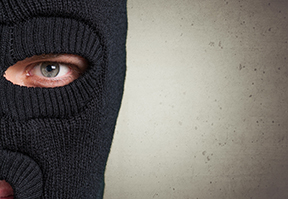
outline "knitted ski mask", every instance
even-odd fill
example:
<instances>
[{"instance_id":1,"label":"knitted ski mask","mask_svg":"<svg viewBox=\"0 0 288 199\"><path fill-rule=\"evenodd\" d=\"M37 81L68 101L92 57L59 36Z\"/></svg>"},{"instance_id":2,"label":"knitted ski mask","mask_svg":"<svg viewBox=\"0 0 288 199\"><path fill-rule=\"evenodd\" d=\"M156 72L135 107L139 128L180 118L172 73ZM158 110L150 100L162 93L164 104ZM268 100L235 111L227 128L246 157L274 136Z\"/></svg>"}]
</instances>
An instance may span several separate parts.
<instances>
[{"instance_id":1,"label":"knitted ski mask","mask_svg":"<svg viewBox=\"0 0 288 199\"><path fill-rule=\"evenodd\" d=\"M0 7L0 165L0 180L5 180L13 187L15 199L44 198L48 199L57 198L62 199L75 198L88 199L102 198L101 191L103 187L104 172L113 136L116 121L121 102L125 75L126 61L126 53L125 49L127 25L126 6L126 0L0 0ZM75 54L86 58L89 63L89 69L80 77L68 85L55 88L36 88L14 85L3 76L8 67L25 58L49 53L62 54Z\"/></svg>"}]
</instances>

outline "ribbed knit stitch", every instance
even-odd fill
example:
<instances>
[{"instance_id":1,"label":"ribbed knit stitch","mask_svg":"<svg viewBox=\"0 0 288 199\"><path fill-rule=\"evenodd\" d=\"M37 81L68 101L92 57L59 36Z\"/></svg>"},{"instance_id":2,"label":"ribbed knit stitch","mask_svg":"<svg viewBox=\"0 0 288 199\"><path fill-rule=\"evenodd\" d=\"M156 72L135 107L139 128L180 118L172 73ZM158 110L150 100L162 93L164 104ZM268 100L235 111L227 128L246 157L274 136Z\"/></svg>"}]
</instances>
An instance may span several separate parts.
<instances>
[{"instance_id":1,"label":"ribbed knit stitch","mask_svg":"<svg viewBox=\"0 0 288 199\"><path fill-rule=\"evenodd\" d=\"M5 79L0 79L2 87L0 89L0 99L3 105L2 108L4 113L10 113L14 118L21 119L27 119L35 117L61 117L77 113L91 98L95 96L99 97L98 93L100 92L101 87L94 86L103 84L102 74L105 70L104 68L102 48L98 36L88 26L80 23L73 19L65 18L47 18L39 17L12 27L14 35L10 35L10 37L14 36L13 42L10 45L12 50L6 49L12 52L11 57L6 56L6 59L13 60L21 60L26 57L30 57L34 55L41 55L43 52L58 53L78 54L88 58L93 65L87 73L76 81L65 87L41 89L39 88L23 88L13 84ZM56 30L62 30L64 26L70 27L69 31L63 31L63 34L58 34ZM59 109L59 103L65 104L64 110ZM72 32L79 35L74 38ZM50 24L48 27L40 24ZM43 104L46 104L45 109L43 109ZM3 66L1 69L6 70ZM37 96L33 96L35 92ZM25 37L20 36L25 34ZM18 99L16 102L14 99Z\"/></svg>"},{"instance_id":2,"label":"ribbed knit stitch","mask_svg":"<svg viewBox=\"0 0 288 199\"><path fill-rule=\"evenodd\" d=\"M31 159L25 155L21 155L17 153L4 150L0 152L0 159L1 157L0 166L0 180L4 179L12 185L15 193L15 198L26 198L33 199L40 198L42 194L42 174L40 169L38 165Z\"/></svg>"},{"instance_id":3,"label":"ribbed knit stitch","mask_svg":"<svg viewBox=\"0 0 288 199\"><path fill-rule=\"evenodd\" d=\"M14 190L16 199L38 198L53 199L79 198L86 199L102 198L104 185L104 173L122 97L126 66L126 53L125 46L126 42L127 26L126 0L1 0L0 5L0 170L0 180L4 179L10 183ZM76 80L65 86L54 88L30 88L13 84L3 76L8 67L33 55L52 54L75 54L83 57L88 60L89 66L86 72Z\"/></svg>"}]
</instances>

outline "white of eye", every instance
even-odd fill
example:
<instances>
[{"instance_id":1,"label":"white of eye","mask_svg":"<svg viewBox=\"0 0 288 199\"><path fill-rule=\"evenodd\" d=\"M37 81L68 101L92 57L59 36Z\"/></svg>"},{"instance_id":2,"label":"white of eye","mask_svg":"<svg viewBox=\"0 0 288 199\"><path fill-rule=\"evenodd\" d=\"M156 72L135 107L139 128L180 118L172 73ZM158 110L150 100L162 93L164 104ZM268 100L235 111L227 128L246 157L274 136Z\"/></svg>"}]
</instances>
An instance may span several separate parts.
<instances>
[{"instance_id":1,"label":"white of eye","mask_svg":"<svg viewBox=\"0 0 288 199\"><path fill-rule=\"evenodd\" d=\"M67 66L67 65L55 62L41 62L32 69L34 75L50 78L60 77L66 74L70 71L70 67Z\"/></svg>"}]
</instances>

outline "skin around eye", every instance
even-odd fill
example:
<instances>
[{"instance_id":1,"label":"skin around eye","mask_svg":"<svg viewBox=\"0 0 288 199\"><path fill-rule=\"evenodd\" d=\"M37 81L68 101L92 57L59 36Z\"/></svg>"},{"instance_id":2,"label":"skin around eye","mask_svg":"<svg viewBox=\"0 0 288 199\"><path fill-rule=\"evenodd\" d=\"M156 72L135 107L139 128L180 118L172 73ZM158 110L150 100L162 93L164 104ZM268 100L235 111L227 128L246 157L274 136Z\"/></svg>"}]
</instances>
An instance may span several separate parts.
<instances>
[{"instance_id":1,"label":"skin around eye","mask_svg":"<svg viewBox=\"0 0 288 199\"><path fill-rule=\"evenodd\" d=\"M28 66L25 81L25 85L28 87L54 87L63 86L68 84L79 77L81 73L76 65L54 62L41 62L34 66L35 65Z\"/></svg>"},{"instance_id":2,"label":"skin around eye","mask_svg":"<svg viewBox=\"0 0 288 199\"><path fill-rule=\"evenodd\" d=\"M45 87L47 88L64 86L70 83L76 79L82 74L84 73L87 68L88 64L87 60L80 56L71 54L48 54L44 55L39 55L24 59L9 67L5 72L4 77L8 80L13 83L21 86L32 87Z\"/></svg>"}]
</instances>

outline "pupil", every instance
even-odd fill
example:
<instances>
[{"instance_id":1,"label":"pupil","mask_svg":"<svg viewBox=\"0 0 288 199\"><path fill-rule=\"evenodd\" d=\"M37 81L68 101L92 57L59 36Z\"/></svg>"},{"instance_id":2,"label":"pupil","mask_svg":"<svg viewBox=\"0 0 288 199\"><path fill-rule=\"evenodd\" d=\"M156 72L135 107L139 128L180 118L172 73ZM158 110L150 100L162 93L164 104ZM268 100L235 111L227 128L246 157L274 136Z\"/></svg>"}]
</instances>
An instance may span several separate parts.
<instances>
[{"instance_id":1,"label":"pupil","mask_svg":"<svg viewBox=\"0 0 288 199\"><path fill-rule=\"evenodd\" d=\"M46 68L47 71L50 72L56 69L56 66L54 65L48 65Z\"/></svg>"},{"instance_id":2,"label":"pupil","mask_svg":"<svg viewBox=\"0 0 288 199\"><path fill-rule=\"evenodd\" d=\"M54 62L43 62L41 65L41 72L44 77L56 77L58 74L60 70L59 64Z\"/></svg>"}]
</instances>

